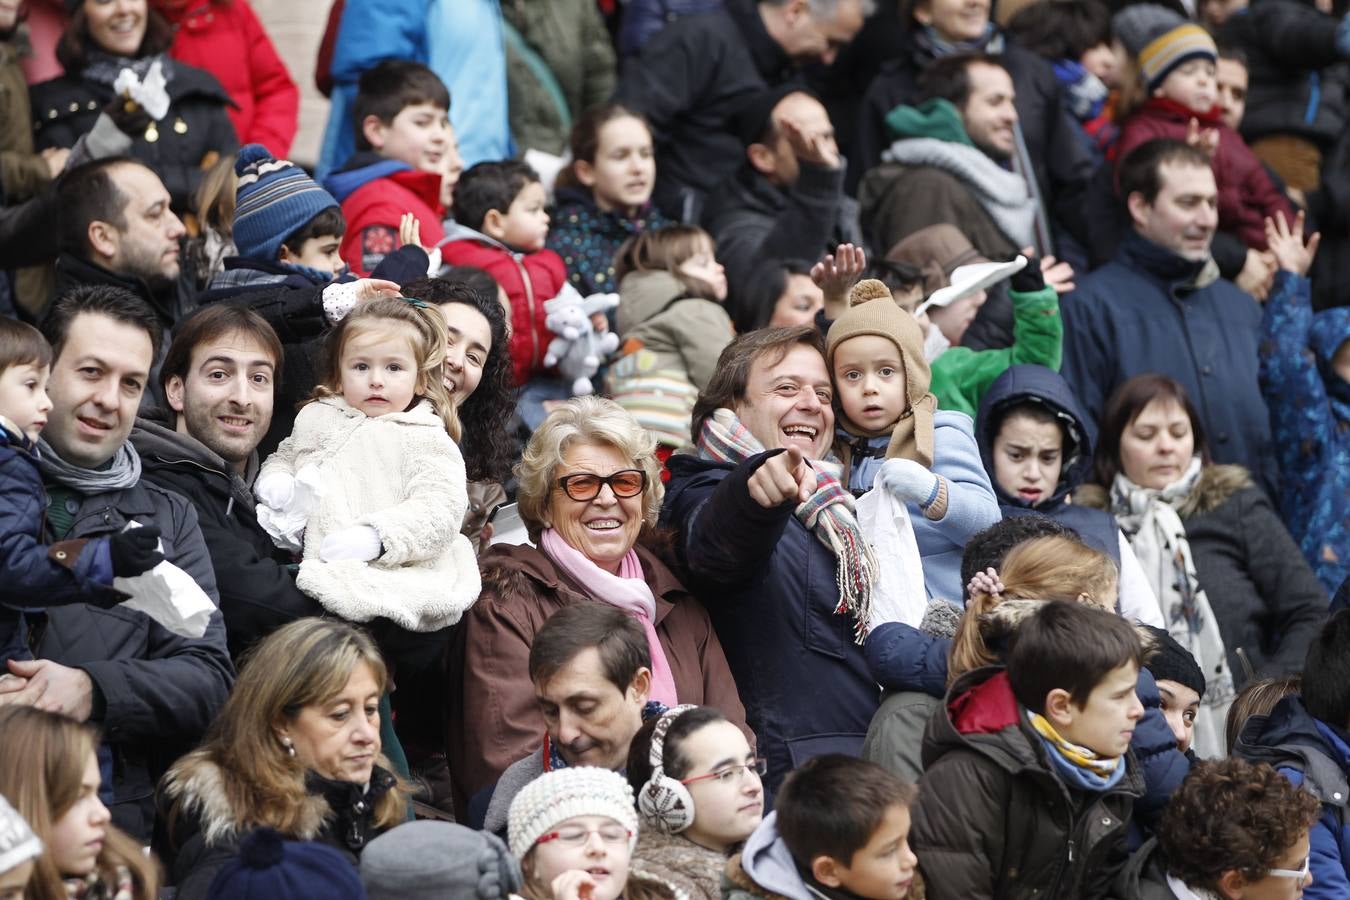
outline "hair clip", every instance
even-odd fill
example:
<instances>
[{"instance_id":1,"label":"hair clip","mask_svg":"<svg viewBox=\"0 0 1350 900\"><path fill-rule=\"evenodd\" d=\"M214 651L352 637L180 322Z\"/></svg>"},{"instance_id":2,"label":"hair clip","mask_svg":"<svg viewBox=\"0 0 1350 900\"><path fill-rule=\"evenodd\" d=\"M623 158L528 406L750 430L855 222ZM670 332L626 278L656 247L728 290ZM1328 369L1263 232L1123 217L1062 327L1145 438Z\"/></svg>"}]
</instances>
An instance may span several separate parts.
<instances>
[{"instance_id":1,"label":"hair clip","mask_svg":"<svg viewBox=\"0 0 1350 900\"><path fill-rule=\"evenodd\" d=\"M402 300L419 309L425 309L429 308L427 303L419 299L400 295L397 299Z\"/></svg>"}]
</instances>

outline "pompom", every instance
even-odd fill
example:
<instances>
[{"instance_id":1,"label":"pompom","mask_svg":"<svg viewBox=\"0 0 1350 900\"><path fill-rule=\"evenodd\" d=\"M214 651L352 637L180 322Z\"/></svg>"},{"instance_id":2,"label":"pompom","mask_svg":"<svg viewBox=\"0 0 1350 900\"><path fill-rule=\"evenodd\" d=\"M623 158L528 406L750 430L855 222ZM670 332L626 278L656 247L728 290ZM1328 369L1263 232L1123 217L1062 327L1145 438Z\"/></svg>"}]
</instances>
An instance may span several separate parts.
<instances>
[{"instance_id":1,"label":"pompom","mask_svg":"<svg viewBox=\"0 0 1350 900\"><path fill-rule=\"evenodd\" d=\"M278 865L282 862L284 848L282 835L272 828L258 828L245 838L240 847L240 861L249 868L258 869L267 869Z\"/></svg>"},{"instance_id":2,"label":"pompom","mask_svg":"<svg viewBox=\"0 0 1350 900\"><path fill-rule=\"evenodd\" d=\"M238 151L235 164L236 175L243 175L250 168L260 163L272 160L273 158L270 152L261 144L253 143L244 146Z\"/></svg>"},{"instance_id":3,"label":"pompom","mask_svg":"<svg viewBox=\"0 0 1350 900\"><path fill-rule=\"evenodd\" d=\"M849 300L849 306L853 307L872 300L884 298L892 300L892 294L889 288L882 282L876 279L866 279L857 283L851 290Z\"/></svg>"}]
</instances>

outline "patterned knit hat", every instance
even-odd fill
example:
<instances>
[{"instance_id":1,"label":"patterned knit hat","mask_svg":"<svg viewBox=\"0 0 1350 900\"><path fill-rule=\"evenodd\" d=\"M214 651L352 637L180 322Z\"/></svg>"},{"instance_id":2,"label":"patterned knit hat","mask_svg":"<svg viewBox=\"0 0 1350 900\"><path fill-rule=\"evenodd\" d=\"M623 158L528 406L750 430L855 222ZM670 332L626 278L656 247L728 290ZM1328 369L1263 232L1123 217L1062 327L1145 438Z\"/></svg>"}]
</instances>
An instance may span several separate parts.
<instances>
[{"instance_id":1,"label":"patterned knit hat","mask_svg":"<svg viewBox=\"0 0 1350 900\"><path fill-rule=\"evenodd\" d=\"M919 462L927 468L933 465L935 396L930 391L931 371L923 351L924 339L922 331L916 320L894 302L890 290L879 280L865 279L853 287L849 300L850 307L834 321L828 332L826 362L829 370L833 375L835 353L844 340L863 335L876 335L891 341L899 349L905 372L907 411L893 427L886 458L904 457ZM850 433L862 436L864 432L846 418L841 409L838 422Z\"/></svg>"},{"instance_id":2,"label":"patterned knit hat","mask_svg":"<svg viewBox=\"0 0 1350 900\"><path fill-rule=\"evenodd\" d=\"M1175 28L1150 41L1139 54L1139 67L1149 95L1159 88L1170 73L1188 61L1196 59L1207 59L1212 63L1217 62L1217 47L1212 37L1200 25L1189 23Z\"/></svg>"},{"instance_id":3,"label":"patterned knit hat","mask_svg":"<svg viewBox=\"0 0 1350 900\"><path fill-rule=\"evenodd\" d=\"M629 852L637 845L638 821L632 789L625 778L610 770L594 767L571 767L547 772L525 786L512 801L508 815L508 842L512 853L519 859L523 859L540 837L564 821L578 816L598 816L611 818L629 831Z\"/></svg>"},{"instance_id":4,"label":"patterned knit hat","mask_svg":"<svg viewBox=\"0 0 1350 900\"><path fill-rule=\"evenodd\" d=\"M0 872L5 872L40 856L43 849L42 844L25 820L4 797L0 794Z\"/></svg>"},{"instance_id":5,"label":"patterned knit hat","mask_svg":"<svg viewBox=\"0 0 1350 900\"><path fill-rule=\"evenodd\" d=\"M1137 58L1147 45L1157 38L1176 28L1186 24L1186 19L1170 8L1155 3L1142 3L1127 6L1111 18L1111 35L1120 41L1130 55Z\"/></svg>"},{"instance_id":6,"label":"patterned knit hat","mask_svg":"<svg viewBox=\"0 0 1350 900\"><path fill-rule=\"evenodd\" d=\"M266 262L276 262L282 243L326 209L340 206L335 198L321 187L300 168L286 160L277 160L260 144L248 144L239 151L235 166L237 176L235 220L233 226L233 238L240 256Z\"/></svg>"}]
</instances>

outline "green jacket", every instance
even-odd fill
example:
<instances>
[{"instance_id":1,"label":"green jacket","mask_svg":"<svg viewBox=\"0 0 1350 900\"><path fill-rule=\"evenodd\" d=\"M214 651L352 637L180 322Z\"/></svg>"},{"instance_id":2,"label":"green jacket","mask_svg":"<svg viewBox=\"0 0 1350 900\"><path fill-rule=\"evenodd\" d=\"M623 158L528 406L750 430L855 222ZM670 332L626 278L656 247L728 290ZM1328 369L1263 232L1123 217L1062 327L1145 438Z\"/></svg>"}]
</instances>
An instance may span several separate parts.
<instances>
[{"instance_id":1,"label":"green jacket","mask_svg":"<svg viewBox=\"0 0 1350 900\"><path fill-rule=\"evenodd\" d=\"M1063 335L1058 296L1053 287L1047 286L1040 291L1029 293L1009 292L1013 302L1014 318L1014 343L1012 347L979 351L957 346L949 349L932 362L931 390L937 398L940 409L959 411L975 417L984 394L995 380L1013 364L1038 364L1058 372L1061 367Z\"/></svg>"},{"instance_id":2,"label":"green jacket","mask_svg":"<svg viewBox=\"0 0 1350 900\"><path fill-rule=\"evenodd\" d=\"M519 154L530 148L560 156L567 147L572 124L584 111L607 101L614 91L616 62L611 40L594 0L501 0L507 58L509 123Z\"/></svg>"}]
</instances>

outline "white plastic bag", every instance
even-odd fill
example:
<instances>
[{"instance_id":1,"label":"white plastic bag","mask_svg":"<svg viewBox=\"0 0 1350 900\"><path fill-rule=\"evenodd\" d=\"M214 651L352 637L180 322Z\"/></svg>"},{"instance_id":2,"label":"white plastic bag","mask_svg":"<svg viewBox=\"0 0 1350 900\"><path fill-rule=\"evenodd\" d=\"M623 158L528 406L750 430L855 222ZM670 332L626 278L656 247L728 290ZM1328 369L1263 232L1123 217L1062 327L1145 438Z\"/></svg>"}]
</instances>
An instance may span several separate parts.
<instances>
[{"instance_id":1,"label":"white plastic bag","mask_svg":"<svg viewBox=\"0 0 1350 900\"><path fill-rule=\"evenodd\" d=\"M149 571L133 577L115 577L113 587L132 596L121 604L122 607L144 613L160 625L177 635L190 638L202 638L216 606L187 572L167 561L162 561Z\"/></svg>"},{"instance_id":2,"label":"white plastic bag","mask_svg":"<svg viewBox=\"0 0 1350 900\"><path fill-rule=\"evenodd\" d=\"M872 545L879 567L878 576L873 585L871 618L868 624L869 632L884 622L899 622L918 627L928 603L920 555L907 507L887 490L873 489L856 501L856 516L863 534Z\"/></svg>"},{"instance_id":3,"label":"white plastic bag","mask_svg":"<svg viewBox=\"0 0 1350 900\"><path fill-rule=\"evenodd\" d=\"M164 118L170 108L170 99L167 92L167 81L163 73L162 64L158 60L149 67L143 80L129 67L121 70L113 83L114 94L131 99L140 105L152 119L158 121Z\"/></svg>"}]
</instances>

